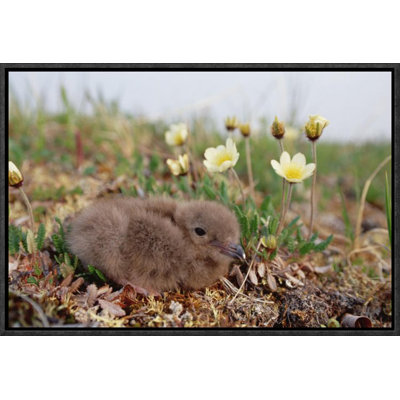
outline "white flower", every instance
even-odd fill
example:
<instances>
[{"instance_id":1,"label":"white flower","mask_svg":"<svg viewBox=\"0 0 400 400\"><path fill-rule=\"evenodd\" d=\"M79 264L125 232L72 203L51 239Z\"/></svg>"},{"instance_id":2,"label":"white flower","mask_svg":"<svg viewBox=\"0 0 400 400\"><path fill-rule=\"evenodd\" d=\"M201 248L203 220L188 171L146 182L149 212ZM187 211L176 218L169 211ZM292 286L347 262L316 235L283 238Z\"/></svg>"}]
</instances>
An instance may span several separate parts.
<instances>
[{"instance_id":1,"label":"white flower","mask_svg":"<svg viewBox=\"0 0 400 400\"><path fill-rule=\"evenodd\" d=\"M169 130L165 133L165 139L167 143L168 144L172 146L181 146L186 142L188 135L188 131L187 127L185 123L180 123L178 124L173 124L171 125Z\"/></svg>"},{"instance_id":2,"label":"white flower","mask_svg":"<svg viewBox=\"0 0 400 400\"><path fill-rule=\"evenodd\" d=\"M188 172L189 168L189 161L188 156L189 155L185 154L182 156L180 154L178 160L169 159L168 158L166 162L168 166L171 173L176 176L183 175L184 175Z\"/></svg>"},{"instance_id":3,"label":"white flower","mask_svg":"<svg viewBox=\"0 0 400 400\"><path fill-rule=\"evenodd\" d=\"M239 158L239 154L236 148L235 144L231 138L227 138L226 145L220 145L215 148L207 148L204 154L205 159L203 162L208 171L212 173L217 172L223 172L230 168L234 167L237 162Z\"/></svg>"},{"instance_id":4,"label":"white flower","mask_svg":"<svg viewBox=\"0 0 400 400\"><path fill-rule=\"evenodd\" d=\"M292 159L291 159L289 154L285 150L281 155L279 164L276 160L271 160L271 164L277 174L286 179L288 182L295 183L301 182L312 175L315 169L315 164L311 163L306 165L306 160L304 154L300 153L295 154Z\"/></svg>"}]
</instances>

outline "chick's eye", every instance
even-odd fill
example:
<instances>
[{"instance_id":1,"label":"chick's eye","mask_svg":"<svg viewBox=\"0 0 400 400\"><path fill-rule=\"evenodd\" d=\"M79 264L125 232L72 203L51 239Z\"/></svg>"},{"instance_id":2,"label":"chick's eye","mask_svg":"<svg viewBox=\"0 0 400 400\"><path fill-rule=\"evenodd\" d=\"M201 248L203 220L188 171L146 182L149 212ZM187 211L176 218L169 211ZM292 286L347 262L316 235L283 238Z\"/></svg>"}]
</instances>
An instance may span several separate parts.
<instances>
[{"instance_id":1,"label":"chick's eye","mask_svg":"<svg viewBox=\"0 0 400 400\"><path fill-rule=\"evenodd\" d=\"M195 229L195 233L199 236L204 236L206 233L207 232L203 229L199 227L198 227L196 228Z\"/></svg>"}]
</instances>

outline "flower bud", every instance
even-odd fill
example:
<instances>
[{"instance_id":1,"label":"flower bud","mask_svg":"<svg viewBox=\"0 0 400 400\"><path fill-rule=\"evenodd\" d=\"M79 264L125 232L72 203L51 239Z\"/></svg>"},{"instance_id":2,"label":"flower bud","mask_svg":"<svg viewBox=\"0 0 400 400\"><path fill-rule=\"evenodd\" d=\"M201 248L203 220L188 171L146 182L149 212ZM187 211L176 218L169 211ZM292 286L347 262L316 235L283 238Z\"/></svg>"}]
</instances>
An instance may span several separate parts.
<instances>
[{"instance_id":1,"label":"flower bud","mask_svg":"<svg viewBox=\"0 0 400 400\"><path fill-rule=\"evenodd\" d=\"M184 123L178 123L180 124L175 124L171 125L169 129L165 134L165 139L167 143L168 144L172 146L180 146L184 145L187 140L188 136L188 128L186 124Z\"/></svg>"},{"instance_id":2,"label":"flower bud","mask_svg":"<svg viewBox=\"0 0 400 400\"><path fill-rule=\"evenodd\" d=\"M250 135L251 131L249 122L244 124L240 124L239 127L241 134L245 137L251 136Z\"/></svg>"},{"instance_id":3,"label":"flower bud","mask_svg":"<svg viewBox=\"0 0 400 400\"><path fill-rule=\"evenodd\" d=\"M314 141L318 139L321 135L325 127L329 125L329 121L323 117L319 115L315 115L313 116L309 116L309 120L305 126L306 137L307 136L309 140Z\"/></svg>"},{"instance_id":4,"label":"flower bud","mask_svg":"<svg viewBox=\"0 0 400 400\"><path fill-rule=\"evenodd\" d=\"M225 120L225 126L228 131L234 131L237 127L238 129L239 123L236 117L234 116L232 117L227 117Z\"/></svg>"},{"instance_id":5,"label":"flower bud","mask_svg":"<svg viewBox=\"0 0 400 400\"><path fill-rule=\"evenodd\" d=\"M270 251L274 251L277 247L277 241L275 236L273 235L268 235L267 237L263 236L261 240L261 244Z\"/></svg>"},{"instance_id":6,"label":"flower bud","mask_svg":"<svg viewBox=\"0 0 400 400\"><path fill-rule=\"evenodd\" d=\"M185 154L183 156L179 156L178 160L169 159L168 158L166 162L169 169L172 174L176 176L186 175L188 173L189 167L189 161L188 156L189 155Z\"/></svg>"},{"instance_id":7,"label":"flower bud","mask_svg":"<svg viewBox=\"0 0 400 400\"><path fill-rule=\"evenodd\" d=\"M23 176L22 174L13 162L9 161L9 170L8 175L9 185L17 188L21 186L23 182Z\"/></svg>"},{"instance_id":8,"label":"flower bud","mask_svg":"<svg viewBox=\"0 0 400 400\"><path fill-rule=\"evenodd\" d=\"M285 128L284 123L278 120L277 116L276 116L272 125L271 126L271 132L273 136L277 139L282 139L285 133Z\"/></svg>"}]
</instances>

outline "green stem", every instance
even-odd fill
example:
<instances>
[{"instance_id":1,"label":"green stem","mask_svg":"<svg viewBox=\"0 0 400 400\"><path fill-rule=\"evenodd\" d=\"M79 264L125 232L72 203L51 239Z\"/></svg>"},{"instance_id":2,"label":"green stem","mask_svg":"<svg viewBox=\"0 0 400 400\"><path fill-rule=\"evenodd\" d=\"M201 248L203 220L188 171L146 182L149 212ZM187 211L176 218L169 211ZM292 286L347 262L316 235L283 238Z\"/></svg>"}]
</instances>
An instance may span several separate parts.
<instances>
[{"instance_id":1,"label":"green stem","mask_svg":"<svg viewBox=\"0 0 400 400\"><path fill-rule=\"evenodd\" d=\"M310 214L310 218L309 231L308 238L309 240L312 235L313 227L314 223L315 211L315 190L316 186L317 168L317 159L316 144L316 140L312 140L312 151L313 161L315 164L315 168L313 176L311 192L310 208L311 207Z\"/></svg>"},{"instance_id":2,"label":"green stem","mask_svg":"<svg viewBox=\"0 0 400 400\"><path fill-rule=\"evenodd\" d=\"M197 172L194 158L192 157L192 153L190 148L190 144L189 143L190 140L189 137L185 145L185 149L189 159L189 174L191 174L194 182L196 183L198 180L198 176Z\"/></svg>"},{"instance_id":3,"label":"green stem","mask_svg":"<svg viewBox=\"0 0 400 400\"><path fill-rule=\"evenodd\" d=\"M245 139L246 155L247 167L248 177L250 188L250 192L253 199L254 199L255 195L254 190L254 184L252 168L251 162L251 158L250 141L249 143L250 138L248 137L246 138Z\"/></svg>"},{"instance_id":4,"label":"green stem","mask_svg":"<svg viewBox=\"0 0 400 400\"><path fill-rule=\"evenodd\" d=\"M284 153L283 139L278 139L280 150L282 155L283 151Z\"/></svg>"},{"instance_id":5,"label":"green stem","mask_svg":"<svg viewBox=\"0 0 400 400\"><path fill-rule=\"evenodd\" d=\"M280 216L279 225L277 226L281 226L283 217L284 209L285 205L286 191L287 182L285 178L282 178L282 194L280 210ZM278 139L281 154L284 152L283 141L282 139Z\"/></svg>"},{"instance_id":6,"label":"green stem","mask_svg":"<svg viewBox=\"0 0 400 400\"><path fill-rule=\"evenodd\" d=\"M242 200L243 204L245 202L245 198L241 183L239 178L236 172L233 168L230 168L231 172L232 170L232 175L233 175L235 179L238 184L238 185L241 195Z\"/></svg>"},{"instance_id":7,"label":"green stem","mask_svg":"<svg viewBox=\"0 0 400 400\"><path fill-rule=\"evenodd\" d=\"M289 183L289 187L288 192L287 199L283 213L282 212L281 216L277 230L276 234L278 237L283 228L283 226L287 211L288 211L291 199L293 186L294 184L290 182Z\"/></svg>"},{"instance_id":8,"label":"green stem","mask_svg":"<svg viewBox=\"0 0 400 400\"><path fill-rule=\"evenodd\" d=\"M28 210L29 215L30 219L30 223L32 232L34 232L34 221L32 208L28 198L21 186L21 187L18 188L21 194L25 204Z\"/></svg>"}]
</instances>

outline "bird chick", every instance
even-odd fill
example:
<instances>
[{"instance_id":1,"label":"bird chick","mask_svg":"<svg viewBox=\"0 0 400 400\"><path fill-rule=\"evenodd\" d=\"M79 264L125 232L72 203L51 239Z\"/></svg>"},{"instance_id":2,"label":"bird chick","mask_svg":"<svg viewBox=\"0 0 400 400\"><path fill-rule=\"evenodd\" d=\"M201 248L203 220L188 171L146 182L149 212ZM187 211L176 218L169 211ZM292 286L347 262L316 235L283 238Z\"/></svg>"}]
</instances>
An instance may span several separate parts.
<instances>
[{"instance_id":1,"label":"bird chick","mask_svg":"<svg viewBox=\"0 0 400 400\"><path fill-rule=\"evenodd\" d=\"M190 289L198 289L211 285L228 272L229 266L234 259L244 260L245 254L239 243L240 231L236 218L230 210L218 203L207 201L197 201L179 202L165 198L138 199L134 198L116 198L98 201L82 211L72 222L67 237L69 248L86 265L90 264L94 265L115 282L123 285L128 284L151 293L181 288Z\"/></svg>"}]
</instances>

